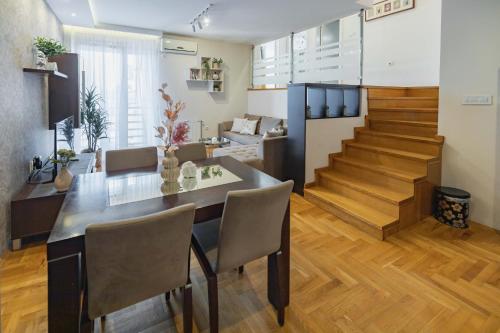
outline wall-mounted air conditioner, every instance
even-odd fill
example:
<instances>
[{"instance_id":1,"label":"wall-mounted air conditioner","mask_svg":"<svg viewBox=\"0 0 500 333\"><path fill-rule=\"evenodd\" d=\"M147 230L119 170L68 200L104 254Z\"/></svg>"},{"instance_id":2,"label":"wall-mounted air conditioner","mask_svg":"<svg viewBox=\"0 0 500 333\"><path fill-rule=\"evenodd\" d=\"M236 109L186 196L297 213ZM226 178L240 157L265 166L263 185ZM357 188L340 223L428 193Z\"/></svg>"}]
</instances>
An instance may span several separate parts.
<instances>
[{"instance_id":1,"label":"wall-mounted air conditioner","mask_svg":"<svg viewBox=\"0 0 500 333\"><path fill-rule=\"evenodd\" d=\"M171 53L190 55L196 55L198 48L198 43L189 41L174 39L165 37L162 40L162 52Z\"/></svg>"}]
</instances>

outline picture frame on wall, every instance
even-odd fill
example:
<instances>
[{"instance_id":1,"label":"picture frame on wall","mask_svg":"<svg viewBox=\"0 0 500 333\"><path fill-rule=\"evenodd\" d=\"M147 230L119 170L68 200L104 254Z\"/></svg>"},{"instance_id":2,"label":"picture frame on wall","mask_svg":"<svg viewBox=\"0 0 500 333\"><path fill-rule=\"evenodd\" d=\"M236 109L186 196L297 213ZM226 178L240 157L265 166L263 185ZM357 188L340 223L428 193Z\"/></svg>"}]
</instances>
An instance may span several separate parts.
<instances>
[{"instance_id":1,"label":"picture frame on wall","mask_svg":"<svg viewBox=\"0 0 500 333\"><path fill-rule=\"evenodd\" d=\"M385 1L378 2L374 4L369 8L365 9L365 20L366 22L370 21L393 14L408 10L415 8L415 0L383 0Z\"/></svg>"}]
</instances>

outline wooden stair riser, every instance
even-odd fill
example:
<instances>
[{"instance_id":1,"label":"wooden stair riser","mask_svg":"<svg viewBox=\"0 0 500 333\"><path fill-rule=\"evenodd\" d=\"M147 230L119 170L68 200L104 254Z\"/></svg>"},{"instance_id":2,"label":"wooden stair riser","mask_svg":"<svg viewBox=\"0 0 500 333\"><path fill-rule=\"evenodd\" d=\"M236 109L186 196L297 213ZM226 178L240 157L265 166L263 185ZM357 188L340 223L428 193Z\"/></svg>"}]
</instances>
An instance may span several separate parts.
<instances>
[{"instance_id":1,"label":"wooden stair riser","mask_svg":"<svg viewBox=\"0 0 500 333\"><path fill-rule=\"evenodd\" d=\"M394 137L375 136L365 133L361 131L357 131L355 135L357 142L378 146L395 149L418 153L422 154L426 154L434 156L440 156L441 150L441 146L438 144L423 142L414 141L402 138Z\"/></svg>"},{"instance_id":2,"label":"wooden stair riser","mask_svg":"<svg viewBox=\"0 0 500 333\"><path fill-rule=\"evenodd\" d=\"M369 118L373 119L390 120L395 120L418 121L423 121L438 122L438 112L424 112L413 110L407 110L387 111L378 109L372 110L368 110Z\"/></svg>"},{"instance_id":3,"label":"wooden stair riser","mask_svg":"<svg viewBox=\"0 0 500 333\"><path fill-rule=\"evenodd\" d=\"M339 218L343 221L352 225L372 236L380 240L384 240L386 236L384 236L384 231L377 228L361 220L346 212L339 207L333 204L326 202L320 198L307 192L307 189L304 193L304 198L326 211L331 213Z\"/></svg>"},{"instance_id":4,"label":"wooden stair riser","mask_svg":"<svg viewBox=\"0 0 500 333\"><path fill-rule=\"evenodd\" d=\"M439 98L439 89L435 87L418 87L402 88L396 87L390 88L386 87L382 87L378 88L377 87L373 88L368 88L368 97L428 97Z\"/></svg>"},{"instance_id":5,"label":"wooden stair riser","mask_svg":"<svg viewBox=\"0 0 500 333\"><path fill-rule=\"evenodd\" d=\"M357 201L362 202L367 205L373 207L377 207L377 210L391 216L395 217L399 217L399 206L371 194L369 194L357 189L355 189L347 185L339 183L320 175L318 177L319 181L319 185L329 189L334 192Z\"/></svg>"},{"instance_id":6,"label":"wooden stair riser","mask_svg":"<svg viewBox=\"0 0 500 333\"><path fill-rule=\"evenodd\" d=\"M341 173L353 176L358 178L384 187L393 190L406 194L410 195L414 195L414 183L405 181L392 177L389 175L379 173L355 166L351 164L345 163L342 161L333 157L331 163L333 169L338 171Z\"/></svg>"},{"instance_id":7,"label":"wooden stair riser","mask_svg":"<svg viewBox=\"0 0 500 333\"><path fill-rule=\"evenodd\" d=\"M413 126L415 125L396 123L389 123L381 122L374 120L368 119L369 125L370 130L376 131L407 135L419 136L428 137L435 137L437 134L437 127Z\"/></svg>"},{"instance_id":8,"label":"wooden stair riser","mask_svg":"<svg viewBox=\"0 0 500 333\"><path fill-rule=\"evenodd\" d=\"M354 158L363 160L363 161L377 165L381 165L394 168L417 173L427 174L427 162L423 161L412 160L402 156L398 156L386 154L378 152L350 146L347 143L345 151L346 156Z\"/></svg>"},{"instance_id":9,"label":"wooden stair riser","mask_svg":"<svg viewBox=\"0 0 500 333\"><path fill-rule=\"evenodd\" d=\"M412 98L408 97L403 99L381 98L368 98L368 108L430 108L438 108L438 99L432 98L429 99L425 98Z\"/></svg>"}]
</instances>

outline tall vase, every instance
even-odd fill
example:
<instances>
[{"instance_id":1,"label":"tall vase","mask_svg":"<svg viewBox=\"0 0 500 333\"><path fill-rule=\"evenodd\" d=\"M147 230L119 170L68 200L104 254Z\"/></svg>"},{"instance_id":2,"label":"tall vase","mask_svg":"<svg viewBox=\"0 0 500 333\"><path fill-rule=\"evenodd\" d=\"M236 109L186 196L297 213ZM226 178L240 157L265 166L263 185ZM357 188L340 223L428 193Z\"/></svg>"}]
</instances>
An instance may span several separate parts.
<instances>
[{"instance_id":1,"label":"tall vase","mask_svg":"<svg viewBox=\"0 0 500 333\"><path fill-rule=\"evenodd\" d=\"M161 176L165 182L177 182L180 175L180 169L178 166L179 162L173 151L165 151L165 156L162 161L162 163L164 170L162 170L161 175Z\"/></svg>"},{"instance_id":2,"label":"tall vase","mask_svg":"<svg viewBox=\"0 0 500 333\"><path fill-rule=\"evenodd\" d=\"M67 191L70 187L72 183L73 175L70 171L66 166L63 166L56 177L54 183L55 189L56 187L57 192L63 192Z\"/></svg>"}]
</instances>

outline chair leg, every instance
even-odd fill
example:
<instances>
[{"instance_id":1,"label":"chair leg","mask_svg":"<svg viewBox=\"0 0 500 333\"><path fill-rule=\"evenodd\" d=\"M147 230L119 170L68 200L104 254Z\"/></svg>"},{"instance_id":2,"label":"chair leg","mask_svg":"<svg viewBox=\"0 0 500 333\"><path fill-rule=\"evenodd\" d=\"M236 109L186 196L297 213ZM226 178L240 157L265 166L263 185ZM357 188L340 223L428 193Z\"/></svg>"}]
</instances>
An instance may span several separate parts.
<instances>
[{"instance_id":1,"label":"chair leg","mask_svg":"<svg viewBox=\"0 0 500 333\"><path fill-rule=\"evenodd\" d=\"M215 274L214 276L210 276L207 280L209 304L209 315L210 329L210 333L217 333L218 331L218 292L217 277Z\"/></svg>"},{"instance_id":2,"label":"chair leg","mask_svg":"<svg viewBox=\"0 0 500 333\"><path fill-rule=\"evenodd\" d=\"M191 333L192 331L192 288L191 284L188 284L183 290L183 324L184 332L187 333Z\"/></svg>"},{"instance_id":3,"label":"chair leg","mask_svg":"<svg viewBox=\"0 0 500 333\"><path fill-rule=\"evenodd\" d=\"M244 266L242 265L243 266L239 266L238 269L238 273L241 274L244 272Z\"/></svg>"},{"instance_id":4,"label":"chair leg","mask_svg":"<svg viewBox=\"0 0 500 333\"><path fill-rule=\"evenodd\" d=\"M283 279L283 273L279 263L280 263L281 259L281 250L276 253L272 255L275 256L274 264L275 262L276 268L278 285L278 289L277 291L279 303L277 309L277 320L279 325L283 327L285 320L285 307L284 305L285 303L283 299L284 295L284 289L283 291L284 286Z\"/></svg>"}]
</instances>

